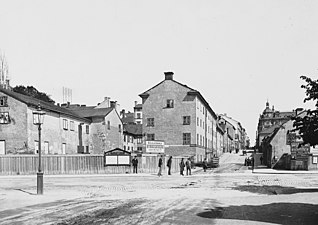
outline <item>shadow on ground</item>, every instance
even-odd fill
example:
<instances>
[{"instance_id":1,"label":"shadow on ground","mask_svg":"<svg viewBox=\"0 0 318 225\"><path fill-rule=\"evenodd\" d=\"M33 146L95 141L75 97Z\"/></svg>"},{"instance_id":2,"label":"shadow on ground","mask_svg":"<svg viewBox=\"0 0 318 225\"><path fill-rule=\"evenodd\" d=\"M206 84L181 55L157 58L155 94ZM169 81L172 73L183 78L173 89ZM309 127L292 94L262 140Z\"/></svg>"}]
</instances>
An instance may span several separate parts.
<instances>
[{"instance_id":1,"label":"shadow on ground","mask_svg":"<svg viewBox=\"0 0 318 225\"><path fill-rule=\"evenodd\" d=\"M263 222L274 223L285 225L316 225L318 220L318 205L298 203L271 203L273 204L259 205L258 206L252 205L233 206L225 207L217 207L213 209L206 209L206 211L198 213L197 216L205 218L216 219L228 219L243 220Z\"/></svg>"},{"instance_id":2,"label":"shadow on ground","mask_svg":"<svg viewBox=\"0 0 318 225\"><path fill-rule=\"evenodd\" d=\"M265 194L270 195L287 194L306 193L318 192L318 189L310 188L297 188L291 187L273 186L269 186L263 185L265 186L247 185L243 185L241 186L233 187L232 189L241 191L245 191L255 193Z\"/></svg>"}]
</instances>

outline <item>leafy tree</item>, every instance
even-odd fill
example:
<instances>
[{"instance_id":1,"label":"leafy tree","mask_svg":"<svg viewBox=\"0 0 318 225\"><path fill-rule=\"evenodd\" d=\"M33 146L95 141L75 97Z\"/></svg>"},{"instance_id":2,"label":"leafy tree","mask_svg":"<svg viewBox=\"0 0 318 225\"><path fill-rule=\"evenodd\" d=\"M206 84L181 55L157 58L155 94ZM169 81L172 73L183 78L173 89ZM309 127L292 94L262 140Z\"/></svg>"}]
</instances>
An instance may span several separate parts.
<instances>
[{"instance_id":1,"label":"leafy tree","mask_svg":"<svg viewBox=\"0 0 318 225\"><path fill-rule=\"evenodd\" d=\"M32 86L28 86L26 87L22 85L20 85L13 88L13 91L21 94L33 97L43 101L48 102L54 104L55 102L56 101L52 100L50 96L45 93L41 92L40 92L35 88Z\"/></svg>"},{"instance_id":2,"label":"leafy tree","mask_svg":"<svg viewBox=\"0 0 318 225\"><path fill-rule=\"evenodd\" d=\"M316 109L312 110L306 110L305 115L301 116L297 116L293 117L294 123L295 131L299 131L299 133L301 136L304 142L304 144L309 144L312 146L318 145L318 79L316 80L312 80L311 78L304 76L299 77L304 80L307 84L305 85L301 85L301 88L303 88L307 91L305 91L307 97L304 100L304 102L311 101L317 101L315 105Z\"/></svg>"}]
</instances>

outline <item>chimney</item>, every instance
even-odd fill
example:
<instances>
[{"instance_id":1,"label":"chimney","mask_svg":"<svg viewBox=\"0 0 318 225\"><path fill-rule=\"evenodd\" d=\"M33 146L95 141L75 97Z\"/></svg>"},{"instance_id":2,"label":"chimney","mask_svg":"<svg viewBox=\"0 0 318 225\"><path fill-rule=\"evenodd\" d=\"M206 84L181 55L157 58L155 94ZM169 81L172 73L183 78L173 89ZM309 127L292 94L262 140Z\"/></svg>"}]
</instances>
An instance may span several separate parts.
<instances>
[{"instance_id":1,"label":"chimney","mask_svg":"<svg viewBox=\"0 0 318 225\"><path fill-rule=\"evenodd\" d=\"M115 108L116 110L117 102L118 101L110 101L110 106L111 108Z\"/></svg>"},{"instance_id":2,"label":"chimney","mask_svg":"<svg viewBox=\"0 0 318 225\"><path fill-rule=\"evenodd\" d=\"M165 80L173 80L173 77L174 73L172 72L164 72L165 76Z\"/></svg>"}]
</instances>

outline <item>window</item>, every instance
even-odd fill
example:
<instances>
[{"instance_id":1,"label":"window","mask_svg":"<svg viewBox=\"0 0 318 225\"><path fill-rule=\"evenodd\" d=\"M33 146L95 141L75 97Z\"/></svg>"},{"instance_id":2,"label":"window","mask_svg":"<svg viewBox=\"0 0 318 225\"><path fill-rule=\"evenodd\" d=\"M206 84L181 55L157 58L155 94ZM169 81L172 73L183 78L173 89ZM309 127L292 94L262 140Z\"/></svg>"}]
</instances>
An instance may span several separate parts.
<instances>
[{"instance_id":1,"label":"window","mask_svg":"<svg viewBox=\"0 0 318 225\"><path fill-rule=\"evenodd\" d=\"M142 151L142 147L137 147L137 149L138 151Z\"/></svg>"},{"instance_id":2,"label":"window","mask_svg":"<svg viewBox=\"0 0 318 225\"><path fill-rule=\"evenodd\" d=\"M190 145L191 141L191 134L189 133L183 133L183 145Z\"/></svg>"},{"instance_id":3,"label":"window","mask_svg":"<svg viewBox=\"0 0 318 225\"><path fill-rule=\"evenodd\" d=\"M9 114L8 112L0 112L0 124L9 124L10 123L10 119Z\"/></svg>"},{"instance_id":4,"label":"window","mask_svg":"<svg viewBox=\"0 0 318 225\"><path fill-rule=\"evenodd\" d=\"M197 116L197 126L199 126L199 118Z\"/></svg>"},{"instance_id":5,"label":"window","mask_svg":"<svg viewBox=\"0 0 318 225\"><path fill-rule=\"evenodd\" d=\"M38 141L34 141L34 151L35 149L34 153L37 154L39 149L39 142Z\"/></svg>"},{"instance_id":6,"label":"window","mask_svg":"<svg viewBox=\"0 0 318 225\"><path fill-rule=\"evenodd\" d=\"M68 130L68 120L64 119L63 120L63 128L64 130Z\"/></svg>"},{"instance_id":7,"label":"window","mask_svg":"<svg viewBox=\"0 0 318 225\"><path fill-rule=\"evenodd\" d=\"M124 135L124 142L126 142L126 135Z\"/></svg>"},{"instance_id":8,"label":"window","mask_svg":"<svg viewBox=\"0 0 318 225\"><path fill-rule=\"evenodd\" d=\"M141 119L141 113L137 113L137 119Z\"/></svg>"},{"instance_id":9,"label":"window","mask_svg":"<svg viewBox=\"0 0 318 225\"><path fill-rule=\"evenodd\" d=\"M86 134L89 134L89 125L86 125Z\"/></svg>"},{"instance_id":10,"label":"window","mask_svg":"<svg viewBox=\"0 0 318 225\"><path fill-rule=\"evenodd\" d=\"M183 116L183 125L190 125L190 116Z\"/></svg>"},{"instance_id":11,"label":"window","mask_svg":"<svg viewBox=\"0 0 318 225\"><path fill-rule=\"evenodd\" d=\"M110 121L107 121L107 129L110 130Z\"/></svg>"},{"instance_id":12,"label":"window","mask_svg":"<svg viewBox=\"0 0 318 225\"><path fill-rule=\"evenodd\" d=\"M72 131L76 130L75 129L74 121L70 121L70 130Z\"/></svg>"},{"instance_id":13,"label":"window","mask_svg":"<svg viewBox=\"0 0 318 225\"><path fill-rule=\"evenodd\" d=\"M142 143L142 138L137 138L137 143L140 144Z\"/></svg>"},{"instance_id":14,"label":"window","mask_svg":"<svg viewBox=\"0 0 318 225\"><path fill-rule=\"evenodd\" d=\"M147 118L147 126L150 127L154 127L154 118Z\"/></svg>"},{"instance_id":15,"label":"window","mask_svg":"<svg viewBox=\"0 0 318 225\"><path fill-rule=\"evenodd\" d=\"M200 127L202 127L202 119L200 119Z\"/></svg>"},{"instance_id":16,"label":"window","mask_svg":"<svg viewBox=\"0 0 318 225\"><path fill-rule=\"evenodd\" d=\"M7 96L1 96L0 99L0 107L7 107L8 106L7 103Z\"/></svg>"},{"instance_id":17,"label":"window","mask_svg":"<svg viewBox=\"0 0 318 225\"><path fill-rule=\"evenodd\" d=\"M62 154L66 154L66 143L62 143Z\"/></svg>"},{"instance_id":18,"label":"window","mask_svg":"<svg viewBox=\"0 0 318 225\"><path fill-rule=\"evenodd\" d=\"M150 141L154 141L155 139L155 134L147 134L147 140Z\"/></svg>"},{"instance_id":19,"label":"window","mask_svg":"<svg viewBox=\"0 0 318 225\"><path fill-rule=\"evenodd\" d=\"M124 146L124 150L126 150L126 146Z\"/></svg>"},{"instance_id":20,"label":"window","mask_svg":"<svg viewBox=\"0 0 318 225\"><path fill-rule=\"evenodd\" d=\"M121 124L118 125L119 131L120 133L121 131Z\"/></svg>"},{"instance_id":21,"label":"window","mask_svg":"<svg viewBox=\"0 0 318 225\"><path fill-rule=\"evenodd\" d=\"M197 134L197 145L199 145L199 134Z\"/></svg>"},{"instance_id":22,"label":"window","mask_svg":"<svg viewBox=\"0 0 318 225\"><path fill-rule=\"evenodd\" d=\"M174 100L170 99L169 100L168 98L166 107L169 108L173 108L174 106Z\"/></svg>"}]
</instances>

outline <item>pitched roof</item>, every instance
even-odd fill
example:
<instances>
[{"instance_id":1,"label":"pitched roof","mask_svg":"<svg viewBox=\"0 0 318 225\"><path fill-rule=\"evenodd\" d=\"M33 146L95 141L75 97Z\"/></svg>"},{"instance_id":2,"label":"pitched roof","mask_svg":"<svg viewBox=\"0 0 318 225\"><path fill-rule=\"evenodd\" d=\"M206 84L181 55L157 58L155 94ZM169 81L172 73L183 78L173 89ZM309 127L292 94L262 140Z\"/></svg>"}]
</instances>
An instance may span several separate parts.
<instances>
[{"instance_id":1,"label":"pitched roof","mask_svg":"<svg viewBox=\"0 0 318 225\"><path fill-rule=\"evenodd\" d=\"M70 108L71 111L75 112L79 115L86 118L97 117L104 117L108 115L114 108L111 107L107 108L103 108L85 107L80 107L76 108Z\"/></svg>"},{"instance_id":2,"label":"pitched roof","mask_svg":"<svg viewBox=\"0 0 318 225\"><path fill-rule=\"evenodd\" d=\"M266 129L262 130L259 134L270 134L274 132L276 128L280 127L282 125L276 124Z\"/></svg>"},{"instance_id":3,"label":"pitched roof","mask_svg":"<svg viewBox=\"0 0 318 225\"><path fill-rule=\"evenodd\" d=\"M217 115L216 114L212 109L208 103L201 94L200 92L194 89L189 87L186 85L176 81L172 79L173 80L168 80L176 83L188 89L189 90L187 94L191 96L192 95L197 96L203 103L208 110L213 116L216 120L217 119ZM164 80L159 83L146 91L139 95L141 98L149 96L149 91L155 88L167 80ZM185 97L184 100L184 101L188 101L192 98L188 97L190 98Z\"/></svg>"},{"instance_id":4,"label":"pitched roof","mask_svg":"<svg viewBox=\"0 0 318 225\"><path fill-rule=\"evenodd\" d=\"M25 95L12 91L6 89L0 88L0 92L2 92L7 95L30 106L35 108L40 104L42 109L45 111L49 111L61 114L84 121L91 122L91 121L85 118L84 118L75 112L74 112L63 107L58 106L53 104L54 103L49 103L35 98L30 96Z\"/></svg>"}]
</instances>

